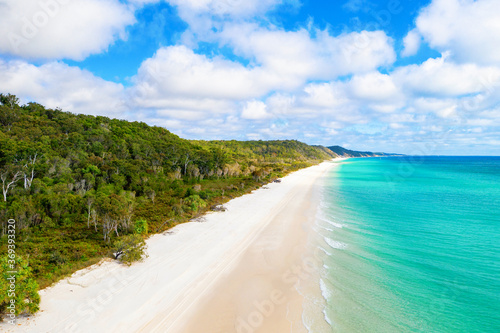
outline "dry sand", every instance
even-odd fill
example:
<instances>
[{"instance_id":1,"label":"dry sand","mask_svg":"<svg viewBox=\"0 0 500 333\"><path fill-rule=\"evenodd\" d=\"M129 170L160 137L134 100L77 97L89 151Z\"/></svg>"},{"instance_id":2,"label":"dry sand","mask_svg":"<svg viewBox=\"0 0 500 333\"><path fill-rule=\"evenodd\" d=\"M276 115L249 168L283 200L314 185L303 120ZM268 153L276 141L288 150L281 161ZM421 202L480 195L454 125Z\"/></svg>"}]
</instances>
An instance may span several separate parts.
<instances>
[{"instance_id":1,"label":"dry sand","mask_svg":"<svg viewBox=\"0 0 500 333\"><path fill-rule=\"evenodd\" d=\"M314 267L307 244L314 218L317 200L311 200L317 192L318 181L335 163L327 162L298 171L282 179L282 183L273 183L226 203L227 211L206 214L202 222L191 222L179 225L165 233L153 236L147 241L149 258L130 267L108 260L80 271L41 292L41 311L28 319L19 319L17 326L0 323L0 331L13 332L182 332L236 332L241 333L264 332L307 332L302 322L303 300L296 287Z\"/></svg>"}]
</instances>

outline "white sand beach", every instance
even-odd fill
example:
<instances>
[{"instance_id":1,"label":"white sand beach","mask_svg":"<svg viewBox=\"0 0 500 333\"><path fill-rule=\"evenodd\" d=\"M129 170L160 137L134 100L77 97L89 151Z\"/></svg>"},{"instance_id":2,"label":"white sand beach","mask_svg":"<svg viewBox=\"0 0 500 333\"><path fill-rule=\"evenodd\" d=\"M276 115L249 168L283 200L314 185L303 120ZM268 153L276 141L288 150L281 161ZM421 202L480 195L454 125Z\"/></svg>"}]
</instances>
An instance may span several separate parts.
<instances>
[{"instance_id":1,"label":"white sand beach","mask_svg":"<svg viewBox=\"0 0 500 333\"><path fill-rule=\"evenodd\" d=\"M11 332L194 332L307 332L302 322L302 298L294 286L303 272L295 267L298 262L304 263L309 232L313 224L317 201L311 199L319 186L321 177L336 163L327 162L295 172L283 178L281 183L273 183L224 204L228 211L207 213L200 222L191 222L179 225L165 233L152 236L147 242L149 258L128 268L110 259L78 272L41 292L41 311L28 319L19 319L17 326L0 323L0 331Z\"/></svg>"}]
</instances>

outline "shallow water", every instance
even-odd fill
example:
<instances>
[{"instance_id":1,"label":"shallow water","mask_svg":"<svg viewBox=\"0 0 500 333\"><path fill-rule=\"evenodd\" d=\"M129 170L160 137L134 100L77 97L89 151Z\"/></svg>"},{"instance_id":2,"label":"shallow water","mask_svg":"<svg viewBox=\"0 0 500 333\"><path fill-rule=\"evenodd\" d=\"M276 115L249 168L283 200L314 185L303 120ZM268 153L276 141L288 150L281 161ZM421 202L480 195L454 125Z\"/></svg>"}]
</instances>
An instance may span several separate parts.
<instances>
[{"instance_id":1,"label":"shallow water","mask_svg":"<svg viewBox=\"0 0 500 333\"><path fill-rule=\"evenodd\" d=\"M326 182L317 219L318 230L325 242L320 246L328 252L321 275L321 287L326 301L325 316L334 332L500 332L500 157L397 157L383 158L349 159L331 171Z\"/></svg>"}]
</instances>

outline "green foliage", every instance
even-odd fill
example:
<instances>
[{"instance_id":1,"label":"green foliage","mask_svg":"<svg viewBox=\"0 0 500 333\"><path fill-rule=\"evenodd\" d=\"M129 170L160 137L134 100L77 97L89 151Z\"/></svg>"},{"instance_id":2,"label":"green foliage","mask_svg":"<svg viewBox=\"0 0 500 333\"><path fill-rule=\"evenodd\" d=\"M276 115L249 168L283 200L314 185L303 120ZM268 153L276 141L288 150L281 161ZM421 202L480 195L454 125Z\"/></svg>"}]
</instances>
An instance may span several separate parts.
<instances>
[{"instance_id":1,"label":"green foliage","mask_svg":"<svg viewBox=\"0 0 500 333\"><path fill-rule=\"evenodd\" d=\"M15 218L18 241L17 254L29 257L33 275L42 288L78 269L94 263L107 254L116 240L133 233L144 235L150 232L160 232L202 213L210 206L222 203L297 169L314 164L331 157L325 147L313 147L297 141L191 141L182 139L163 128L150 126L139 122L130 122L98 116L78 115L45 108L36 102L21 106L16 96L0 94L0 169L11 182L18 170L21 174L7 193L6 200L0 199L0 254L7 250L6 221ZM138 228L136 221L148 221Z\"/></svg>"},{"instance_id":2,"label":"green foliage","mask_svg":"<svg viewBox=\"0 0 500 333\"><path fill-rule=\"evenodd\" d=\"M33 314L39 310L40 297L38 293L38 285L35 280L27 261L20 257L12 259L6 254L0 257L0 315L10 320L15 318L11 317L24 313ZM9 273L16 270L15 274Z\"/></svg>"},{"instance_id":3,"label":"green foliage","mask_svg":"<svg viewBox=\"0 0 500 333\"><path fill-rule=\"evenodd\" d=\"M186 197L185 203L189 208L190 210L194 212L198 212L201 208L205 208L207 206L206 202L202 199L201 199L199 195L192 195L187 198Z\"/></svg>"},{"instance_id":4,"label":"green foliage","mask_svg":"<svg viewBox=\"0 0 500 333\"><path fill-rule=\"evenodd\" d=\"M130 234L132 235L127 235L120 238L115 241L112 248L115 258L118 259L125 264L129 266L136 261L140 261L147 257L146 250L147 246L144 240L141 235L135 234Z\"/></svg>"},{"instance_id":5,"label":"green foliage","mask_svg":"<svg viewBox=\"0 0 500 333\"><path fill-rule=\"evenodd\" d=\"M98 167L94 165L90 165L81 171L83 172L81 173L86 174L90 174L94 175L92 176L100 174L100 171Z\"/></svg>"},{"instance_id":6,"label":"green foliage","mask_svg":"<svg viewBox=\"0 0 500 333\"><path fill-rule=\"evenodd\" d=\"M145 235L149 234L148 233L148 224L146 220L141 218L136 221L134 225L134 230L136 234Z\"/></svg>"}]
</instances>

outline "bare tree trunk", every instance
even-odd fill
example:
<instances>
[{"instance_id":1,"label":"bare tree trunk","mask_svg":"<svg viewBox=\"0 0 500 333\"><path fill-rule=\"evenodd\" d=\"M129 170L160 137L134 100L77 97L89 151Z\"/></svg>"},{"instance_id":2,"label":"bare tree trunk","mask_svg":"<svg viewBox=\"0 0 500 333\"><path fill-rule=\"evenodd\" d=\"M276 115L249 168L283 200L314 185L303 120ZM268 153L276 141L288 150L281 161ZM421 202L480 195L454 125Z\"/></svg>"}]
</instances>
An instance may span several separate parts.
<instances>
[{"instance_id":1,"label":"bare tree trunk","mask_svg":"<svg viewBox=\"0 0 500 333\"><path fill-rule=\"evenodd\" d=\"M27 163L24 164L23 169L27 171L28 172L23 172L24 182L24 186L25 190L30 188L35 175L34 169L36 162L38 153L36 153L32 156L29 156L28 159Z\"/></svg>"},{"instance_id":2,"label":"bare tree trunk","mask_svg":"<svg viewBox=\"0 0 500 333\"><path fill-rule=\"evenodd\" d=\"M95 230L95 232L99 231L97 229L97 223L98 217L97 213L95 209L92 209L91 213L94 226Z\"/></svg>"},{"instance_id":3,"label":"bare tree trunk","mask_svg":"<svg viewBox=\"0 0 500 333\"><path fill-rule=\"evenodd\" d=\"M94 202L94 200L93 199L89 197L87 200L88 213L88 217L87 224L88 228L90 228L90 224L91 212L92 209L91 209Z\"/></svg>"},{"instance_id":4,"label":"bare tree trunk","mask_svg":"<svg viewBox=\"0 0 500 333\"><path fill-rule=\"evenodd\" d=\"M7 171L0 175L0 178L2 182L2 189L4 201L7 201L7 196L9 189L15 187L15 183L17 182L21 175L21 171L17 171L13 176L11 181L9 182L7 178L9 172Z\"/></svg>"},{"instance_id":5,"label":"bare tree trunk","mask_svg":"<svg viewBox=\"0 0 500 333\"><path fill-rule=\"evenodd\" d=\"M189 158L189 154L187 154L186 157L184 164L184 175L186 175L187 171L187 167L190 161Z\"/></svg>"}]
</instances>

